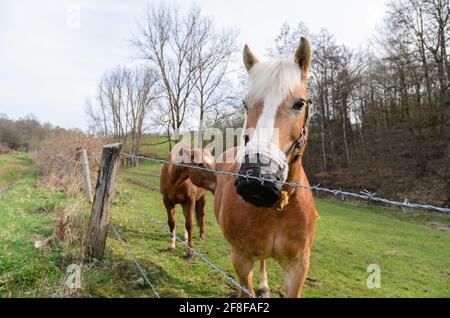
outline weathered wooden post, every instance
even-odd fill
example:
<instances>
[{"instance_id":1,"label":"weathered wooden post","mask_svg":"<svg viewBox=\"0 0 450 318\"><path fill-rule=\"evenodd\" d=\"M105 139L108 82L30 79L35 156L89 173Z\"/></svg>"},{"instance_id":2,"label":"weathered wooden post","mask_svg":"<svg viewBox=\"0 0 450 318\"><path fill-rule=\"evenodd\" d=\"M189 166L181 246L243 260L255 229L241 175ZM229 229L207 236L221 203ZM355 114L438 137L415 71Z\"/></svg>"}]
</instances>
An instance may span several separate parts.
<instances>
[{"instance_id":1,"label":"weathered wooden post","mask_svg":"<svg viewBox=\"0 0 450 318\"><path fill-rule=\"evenodd\" d=\"M92 202L93 200L92 187L91 183L91 179L89 165L87 153L86 149L82 149L81 151L81 155L80 159L82 170L84 182L84 187L86 199L87 202Z\"/></svg>"},{"instance_id":2,"label":"weathered wooden post","mask_svg":"<svg viewBox=\"0 0 450 318\"><path fill-rule=\"evenodd\" d=\"M104 253L105 245L110 221L112 201L113 199L115 188L115 183L120 163L120 153L122 146L119 142L118 144L104 145L101 159L92 210L88 226L86 236L85 255L89 258L101 258Z\"/></svg>"}]
</instances>

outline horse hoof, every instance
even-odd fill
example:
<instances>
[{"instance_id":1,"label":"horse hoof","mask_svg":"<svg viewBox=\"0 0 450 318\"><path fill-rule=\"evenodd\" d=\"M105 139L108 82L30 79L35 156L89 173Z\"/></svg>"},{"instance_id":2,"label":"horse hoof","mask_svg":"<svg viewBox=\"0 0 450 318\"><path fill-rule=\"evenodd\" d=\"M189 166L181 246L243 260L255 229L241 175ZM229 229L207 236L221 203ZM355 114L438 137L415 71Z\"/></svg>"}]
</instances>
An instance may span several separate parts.
<instances>
[{"instance_id":1,"label":"horse hoof","mask_svg":"<svg viewBox=\"0 0 450 318\"><path fill-rule=\"evenodd\" d=\"M205 241L205 234L203 233L201 234L200 235L200 239L201 241Z\"/></svg>"},{"instance_id":2,"label":"horse hoof","mask_svg":"<svg viewBox=\"0 0 450 318\"><path fill-rule=\"evenodd\" d=\"M251 298L255 297L255 295L254 291L250 291L250 295L246 293L245 293L242 291L240 291L239 294L239 298Z\"/></svg>"},{"instance_id":3,"label":"horse hoof","mask_svg":"<svg viewBox=\"0 0 450 318\"><path fill-rule=\"evenodd\" d=\"M167 248L168 251L173 251L175 248L175 244L169 244Z\"/></svg>"},{"instance_id":4,"label":"horse hoof","mask_svg":"<svg viewBox=\"0 0 450 318\"><path fill-rule=\"evenodd\" d=\"M270 298L271 296L271 292L270 288L266 287L258 289L258 294L259 294L261 298Z\"/></svg>"}]
</instances>

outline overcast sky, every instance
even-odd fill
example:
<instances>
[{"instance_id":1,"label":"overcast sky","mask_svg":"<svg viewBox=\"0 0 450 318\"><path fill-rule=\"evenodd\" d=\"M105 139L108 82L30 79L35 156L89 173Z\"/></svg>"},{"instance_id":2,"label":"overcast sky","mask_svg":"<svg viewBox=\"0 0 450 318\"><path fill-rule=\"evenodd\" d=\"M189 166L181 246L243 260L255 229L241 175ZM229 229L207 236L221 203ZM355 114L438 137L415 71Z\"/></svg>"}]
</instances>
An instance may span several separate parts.
<instances>
[{"instance_id":1,"label":"overcast sky","mask_svg":"<svg viewBox=\"0 0 450 318\"><path fill-rule=\"evenodd\" d=\"M137 52L129 45L130 36L137 30L137 24L149 0L70 0L0 0L0 112L14 119L33 113L42 121L68 128L78 127L83 129L87 128L84 107L86 99L94 95L97 83L104 72L117 65L132 64ZM240 31L239 46L248 43L257 56L262 56L273 41L283 21L295 26L301 20L315 33L324 27L335 35L338 42L357 48L369 39L377 24L381 23L385 10L385 0L269 0L265 1L249 0L199 0L178 2L187 8L193 1L202 8L204 14L214 18L218 26L235 27Z\"/></svg>"}]
</instances>

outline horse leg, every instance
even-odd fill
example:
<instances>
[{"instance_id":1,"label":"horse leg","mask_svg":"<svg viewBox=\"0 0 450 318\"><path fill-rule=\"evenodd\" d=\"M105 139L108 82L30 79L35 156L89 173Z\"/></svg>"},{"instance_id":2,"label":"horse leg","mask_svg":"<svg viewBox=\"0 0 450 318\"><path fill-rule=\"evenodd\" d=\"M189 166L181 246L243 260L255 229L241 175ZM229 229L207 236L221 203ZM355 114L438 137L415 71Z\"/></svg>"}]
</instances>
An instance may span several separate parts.
<instances>
[{"instance_id":1,"label":"horse leg","mask_svg":"<svg viewBox=\"0 0 450 318\"><path fill-rule=\"evenodd\" d=\"M270 298L271 296L271 292L268 283L268 281L266 269L266 261L267 260L264 259L260 260L260 267L258 275L259 284L259 288L258 291L259 291L262 298Z\"/></svg>"},{"instance_id":2,"label":"horse leg","mask_svg":"<svg viewBox=\"0 0 450 318\"><path fill-rule=\"evenodd\" d=\"M255 294L252 283L253 274L252 269L254 263L252 259L247 256L236 249L232 247L230 257L233 265L237 274L239 279L240 285L246 288L251 295L255 296ZM250 296L240 290L239 298L247 298Z\"/></svg>"},{"instance_id":3,"label":"horse leg","mask_svg":"<svg viewBox=\"0 0 450 318\"><path fill-rule=\"evenodd\" d=\"M175 234L176 222L175 213L176 213L174 204L171 203L166 200L164 200L164 204L167 212L169 229L170 231L170 241L168 246L168 250L171 250L175 249L176 243L176 232Z\"/></svg>"},{"instance_id":4,"label":"horse leg","mask_svg":"<svg viewBox=\"0 0 450 318\"><path fill-rule=\"evenodd\" d=\"M287 298L297 298L301 296L309 267L310 250L308 246L297 258L281 262L281 265L284 271L284 296Z\"/></svg>"},{"instance_id":5,"label":"horse leg","mask_svg":"<svg viewBox=\"0 0 450 318\"><path fill-rule=\"evenodd\" d=\"M193 215L195 212L195 200L189 200L188 202L183 204L183 211L185 219L185 238L187 235L187 241L186 239L187 245L191 248L195 247L194 246L194 245L192 237L192 219ZM195 254L190 250L189 249L187 256L188 258L192 258Z\"/></svg>"},{"instance_id":6,"label":"horse leg","mask_svg":"<svg viewBox=\"0 0 450 318\"><path fill-rule=\"evenodd\" d=\"M195 209L197 224L199 226L200 240L204 241L205 237L204 224L205 210L205 206L206 200L204 194L200 199L196 201L195 205Z\"/></svg>"}]
</instances>

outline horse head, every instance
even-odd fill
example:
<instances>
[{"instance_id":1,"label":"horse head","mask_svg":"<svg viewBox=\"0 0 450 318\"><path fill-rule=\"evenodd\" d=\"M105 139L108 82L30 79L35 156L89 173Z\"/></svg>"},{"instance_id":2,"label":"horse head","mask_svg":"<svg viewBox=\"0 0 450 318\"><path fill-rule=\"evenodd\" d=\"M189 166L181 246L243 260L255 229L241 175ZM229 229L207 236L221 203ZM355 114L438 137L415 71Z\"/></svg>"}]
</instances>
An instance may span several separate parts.
<instances>
[{"instance_id":1,"label":"horse head","mask_svg":"<svg viewBox=\"0 0 450 318\"><path fill-rule=\"evenodd\" d=\"M216 177L214 172L215 168L215 160L209 148L192 148L182 145L181 158L175 159L174 162L179 162L187 165L187 170L188 176L192 183L197 186L208 190L214 193L216 184Z\"/></svg>"},{"instance_id":2,"label":"horse head","mask_svg":"<svg viewBox=\"0 0 450 318\"><path fill-rule=\"evenodd\" d=\"M259 62L246 44L244 48L243 59L250 78L250 89L243 102L247 112L245 127L245 145L239 151L238 160L240 164L239 174L266 179L266 181L240 176L235 180L235 187L238 194L247 202L257 207L272 207L280 200L282 189L281 181L287 181L289 166L297 160L303 152L307 136L308 107L309 103L307 91L307 75L310 62L311 51L308 41L302 37L293 58Z\"/></svg>"}]
</instances>

